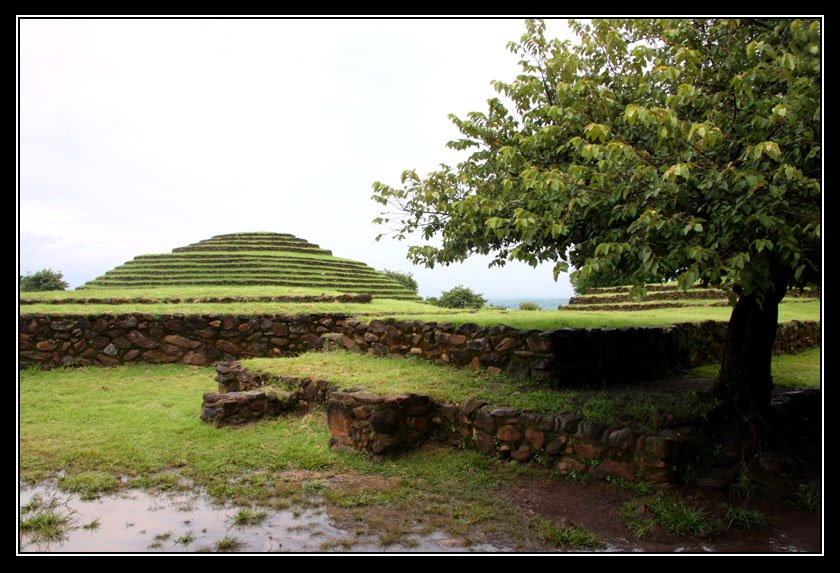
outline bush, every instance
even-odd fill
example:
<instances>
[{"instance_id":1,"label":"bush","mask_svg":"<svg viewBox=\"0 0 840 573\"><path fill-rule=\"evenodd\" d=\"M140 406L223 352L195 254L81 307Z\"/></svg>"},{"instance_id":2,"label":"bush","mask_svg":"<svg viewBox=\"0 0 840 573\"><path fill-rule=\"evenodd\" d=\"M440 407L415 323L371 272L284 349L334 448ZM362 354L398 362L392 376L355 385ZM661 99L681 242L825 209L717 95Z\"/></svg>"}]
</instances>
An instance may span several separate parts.
<instances>
[{"instance_id":1,"label":"bush","mask_svg":"<svg viewBox=\"0 0 840 573\"><path fill-rule=\"evenodd\" d=\"M519 306L519 310L530 311L541 311L543 308L536 303L528 301L520 302Z\"/></svg>"},{"instance_id":2,"label":"bush","mask_svg":"<svg viewBox=\"0 0 840 573\"><path fill-rule=\"evenodd\" d=\"M418 284L412 273L407 273L396 271L394 271L387 269L380 271L388 277L404 286L415 294L418 294Z\"/></svg>"},{"instance_id":3,"label":"bush","mask_svg":"<svg viewBox=\"0 0 840 573\"><path fill-rule=\"evenodd\" d=\"M23 276L20 276L20 290L24 292L64 290L69 286L67 282L63 280L63 274L59 271L53 271L50 269L43 269L34 273L30 272Z\"/></svg>"},{"instance_id":4,"label":"bush","mask_svg":"<svg viewBox=\"0 0 840 573\"><path fill-rule=\"evenodd\" d=\"M426 301L436 305L448 308L481 308L487 301L483 295L476 293L470 288L459 285L447 291L443 291L439 298L432 297Z\"/></svg>"}]
</instances>

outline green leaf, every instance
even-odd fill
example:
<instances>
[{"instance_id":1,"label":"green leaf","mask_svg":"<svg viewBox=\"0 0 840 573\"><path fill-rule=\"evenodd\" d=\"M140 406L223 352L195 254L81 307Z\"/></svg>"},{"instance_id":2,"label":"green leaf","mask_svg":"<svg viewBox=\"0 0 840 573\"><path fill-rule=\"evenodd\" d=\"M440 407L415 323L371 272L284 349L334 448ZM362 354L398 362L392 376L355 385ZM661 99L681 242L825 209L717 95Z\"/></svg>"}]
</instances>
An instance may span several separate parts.
<instances>
[{"instance_id":1,"label":"green leaf","mask_svg":"<svg viewBox=\"0 0 840 573\"><path fill-rule=\"evenodd\" d=\"M569 266L567 262L563 261L558 261L555 265L553 269L553 276L555 281L557 281L560 274L568 272Z\"/></svg>"}]
</instances>

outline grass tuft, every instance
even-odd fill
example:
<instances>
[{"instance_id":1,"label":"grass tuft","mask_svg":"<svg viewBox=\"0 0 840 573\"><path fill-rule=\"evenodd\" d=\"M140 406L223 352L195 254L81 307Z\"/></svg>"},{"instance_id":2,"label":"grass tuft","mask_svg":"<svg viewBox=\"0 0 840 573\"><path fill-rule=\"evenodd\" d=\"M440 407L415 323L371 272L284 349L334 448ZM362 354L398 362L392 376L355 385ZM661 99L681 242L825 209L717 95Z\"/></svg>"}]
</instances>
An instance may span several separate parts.
<instances>
[{"instance_id":1,"label":"grass tuft","mask_svg":"<svg viewBox=\"0 0 840 573\"><path fill-rule=\"evenodd\" d=\"M750 510L743 507L737 507L725 505L725 514L724 518L727 523L727 527L743 531L759 531L768 529L767 516L761 512L756 510Z\"/></svg>"},{"instance_id":2,"label":"grass tuft","mask_svg":"<svg viewBox=\"0 0 840 573\"><path fill-rule=\"evenodd\" d=\"M540 518L536 518L531 522L531 526L536 530L537 537L542 541L566 549L590 549L600 547L603 545L594 534L584 528L574 525L565 525L559 526L553 521Z\"/></svg>"},{"instance_id":3,"label":"grass tuft","mask_svg":"<svg viewBox=\"0 0 840 573\"><path fill-rule=\"evenodd\" d=\"M806 513L814 514L820 511L821 503L819 490L815 487L807 484L800 484L794 492L791 499L793 506Z\"/></svg>"},{"instance_id":4,"label":"grass tuft","mask_svg":"<svg viewBox=\"0 0 840 573\"><path fill-rule=\"evenodd\" d=\"M254 510L247 508L241 508L233 515L228 517L228 521L238 527L242 527L259 525L261 523L267 518L267 513L264 511Z\"/></svg>"},{"instance_id":5,"label":"grass tuft","mask_svg":"<svg viewBox=\"0 0 840 573\"><path fill-rule=\"evenodd\" d=\"M237 551L243 547L244 543L240 540L234 537L226 536L220 540L216 542L215 546L216 552L233 552Z\"/></svg>"}]
</instances>

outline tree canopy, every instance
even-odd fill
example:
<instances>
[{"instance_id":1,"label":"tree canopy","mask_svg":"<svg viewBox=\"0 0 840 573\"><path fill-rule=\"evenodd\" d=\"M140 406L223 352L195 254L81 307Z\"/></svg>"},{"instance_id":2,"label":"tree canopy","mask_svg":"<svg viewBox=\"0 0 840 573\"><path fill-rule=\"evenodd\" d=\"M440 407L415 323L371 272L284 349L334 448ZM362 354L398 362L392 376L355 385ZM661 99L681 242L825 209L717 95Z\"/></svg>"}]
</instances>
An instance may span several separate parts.
<instances>
[{"instance_id":1,"label":"tree canopy","mask_svg":"<svg viewBox=\"0 0 840 573\"><path fill-rule=\"evenodd\" d=\"M425 241L439 236L440 246L425 244L409 246L409 259L428 266L462 261L473 254L490 254L497 266L514 259L533 264L555 261L555 276L573 265L580 280L619 273L635 284L676 277L683 287L699 282L735 287L738 293L762 298L765 293L818 280L820 271L821 159L821 27L819 19L751 19L595 20L588 24L570 21L577 42L547 38L542 21L527 21L525 34L508 48L521 59L521 74L511 81L492 82L498 96L488 100L488 110L450 118L463 136L447 144L469 155L455 167L445 165L422 177L412 170L403 172L401 187L375 182L373 199L387 207L378 221L402 240L417 232Z\"/></svg>"}]
</instances>

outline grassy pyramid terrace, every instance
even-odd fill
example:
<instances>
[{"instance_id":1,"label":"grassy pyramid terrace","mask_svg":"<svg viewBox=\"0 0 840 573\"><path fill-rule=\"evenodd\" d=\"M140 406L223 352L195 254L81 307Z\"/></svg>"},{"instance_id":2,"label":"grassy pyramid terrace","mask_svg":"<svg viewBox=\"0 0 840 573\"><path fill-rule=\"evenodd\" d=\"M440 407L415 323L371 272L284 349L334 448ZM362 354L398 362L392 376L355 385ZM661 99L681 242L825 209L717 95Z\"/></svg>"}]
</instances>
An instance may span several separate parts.
<instances>
[{"instance_id":1,"label":"grassy pyramid terrace","mask_svg":"<svg viewBox=\"0 0 840 573\"><path fill-rule=\"evenodd\" d=\"M375 297L402 300L419 300L419 297L399 283L361 262L332 256L332 252L289 234L271 233L237 233L216 236L187 246L176 248L169 254L140 255L79 288L92 290L126 288L242 286L264 286L315 289L340 293L369 293Z\"/></svg>"}]
</instances>

